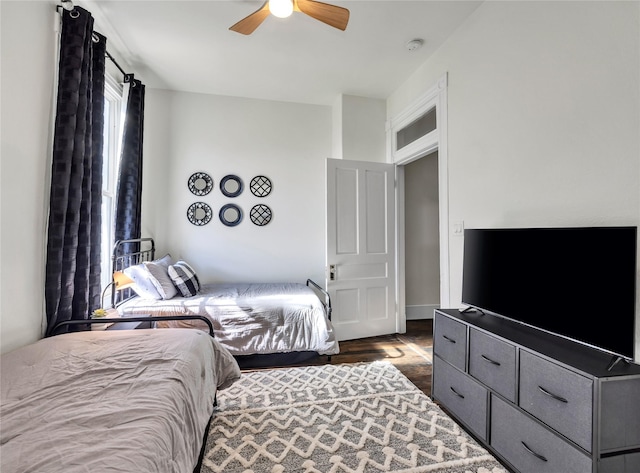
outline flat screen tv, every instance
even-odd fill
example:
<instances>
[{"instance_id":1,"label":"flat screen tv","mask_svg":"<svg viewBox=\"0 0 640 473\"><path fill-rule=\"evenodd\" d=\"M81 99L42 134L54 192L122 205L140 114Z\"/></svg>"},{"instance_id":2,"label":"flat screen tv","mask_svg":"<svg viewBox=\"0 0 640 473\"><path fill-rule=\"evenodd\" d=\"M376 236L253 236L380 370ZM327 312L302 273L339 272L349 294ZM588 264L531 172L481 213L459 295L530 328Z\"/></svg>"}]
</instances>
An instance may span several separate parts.
<instances>
[{"instance_id":1,"label":"flat screen tv","mask_svg":"<svg viewBox=\"0 0 640 473\"><path fill-rule=\"evenodd\" d=\"M580 227L576 228L475 229L464 229L463 279L462 298L463 304L535 327L588 345L627 359L634 358L637 227Z\"/></svg>"}]
</instances>

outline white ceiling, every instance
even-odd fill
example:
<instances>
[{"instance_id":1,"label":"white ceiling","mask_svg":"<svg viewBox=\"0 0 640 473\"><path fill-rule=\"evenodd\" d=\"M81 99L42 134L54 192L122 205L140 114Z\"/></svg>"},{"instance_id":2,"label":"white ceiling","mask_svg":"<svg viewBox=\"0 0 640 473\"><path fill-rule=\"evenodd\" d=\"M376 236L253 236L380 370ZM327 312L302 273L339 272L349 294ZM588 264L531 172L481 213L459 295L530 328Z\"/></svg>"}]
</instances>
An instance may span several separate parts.
<instances>
[{"instance_id":1,"label":"white ceiling","mask_svg":"<svg viewBox=\"0 0 640 473\"><path fill-rule=\"evenodd\" d=\"M295 11L287 20L269 16L253 34L246 36L230 31L230 26L259 8L263 2L252 0L177 0L169 1L147 0L77 0L76 4L87 8L96 19L96 29L107 36L109 50L119 63L150 87L192 92L304 103L330 105L341 94L385 99L425 61L482 2L474 1L326 0L350 10L350 20L346 31L341 31ZM424 40L424 47L409 52L404 45L416 37Z\"/></svg>"}]
</instances>

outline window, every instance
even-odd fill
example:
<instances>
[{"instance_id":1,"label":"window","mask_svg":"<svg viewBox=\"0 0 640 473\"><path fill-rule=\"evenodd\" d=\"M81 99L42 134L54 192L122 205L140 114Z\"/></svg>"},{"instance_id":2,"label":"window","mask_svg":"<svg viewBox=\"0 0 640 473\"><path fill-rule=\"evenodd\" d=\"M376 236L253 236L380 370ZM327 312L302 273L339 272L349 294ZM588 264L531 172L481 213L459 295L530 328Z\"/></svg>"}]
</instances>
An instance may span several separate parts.
<instances>
[{"instance_id":1,"label":"window","mask_svg":"<svg viewBox=\"0 0 640 473\"><path fill-rule=\"evenodd\" d=\"M122 113L121 107L122 103L122 86L107 73L105 83L104 128L102 194L102 218L101 241L101 286L105 287L112 281L111 255L114 242L115 212L115 202L117 186L117 175L120 153Z\"/></svg>"},{"instance_id":2,"label":"window","mask_svg":"<svg viewBox=\"0 0 640 473\"><path fill-rule=\"evenodd\" d=\"M396 150L399 150L437 129L436 116L436 108L434 107L428 111L410 124L399 130L396 134Z\"/></svg>"}]
</instances>

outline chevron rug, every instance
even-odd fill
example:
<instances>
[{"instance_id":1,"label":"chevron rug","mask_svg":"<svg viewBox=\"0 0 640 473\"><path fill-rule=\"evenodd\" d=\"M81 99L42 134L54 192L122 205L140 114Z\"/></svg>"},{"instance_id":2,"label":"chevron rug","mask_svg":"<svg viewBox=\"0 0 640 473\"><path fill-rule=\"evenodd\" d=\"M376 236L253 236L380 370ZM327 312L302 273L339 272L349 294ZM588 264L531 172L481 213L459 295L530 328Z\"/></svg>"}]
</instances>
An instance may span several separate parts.
<instances>
[{"instance_id":1,"label":"chevron rug","mask_svg":"<svg viewBox=\"0 0 640 473\"><path fill-rule=\"evenodd\" d=\"M506 473L505 469L486 451L392 365L386 362L314 366L267 370L244 373L239 381L218 395L219 407L212 420L200 473L369 473L377 472L416 473L425 472L448 473Z\"/></svg>"}]
</instances>

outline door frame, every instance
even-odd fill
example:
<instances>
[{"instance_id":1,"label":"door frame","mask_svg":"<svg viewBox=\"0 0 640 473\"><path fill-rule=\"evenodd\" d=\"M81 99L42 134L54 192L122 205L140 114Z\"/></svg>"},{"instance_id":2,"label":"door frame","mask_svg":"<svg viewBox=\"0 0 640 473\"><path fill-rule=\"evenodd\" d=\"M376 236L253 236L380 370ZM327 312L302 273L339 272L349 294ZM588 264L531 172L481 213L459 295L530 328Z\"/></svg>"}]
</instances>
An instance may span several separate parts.
<instances>
[{"instance_id":1,"label":"door frame","mask_svg":"<svg viewBox=\"0 0 640 473\"><path fill-rule=\"evenodd\" d=\"M387 160L396 165L396 270L397 332L406 333L405 263L405 234L404 165L438 151L439 219L440 273L440 307L450 307L450 277L449 238L449 204L448 193L447 92L448 80L446 72L431 88L396 116L387 121ZM396 151L395 133L435 107L436 111L436 129L401 149Z\"/></svg>"}]
</instances>

